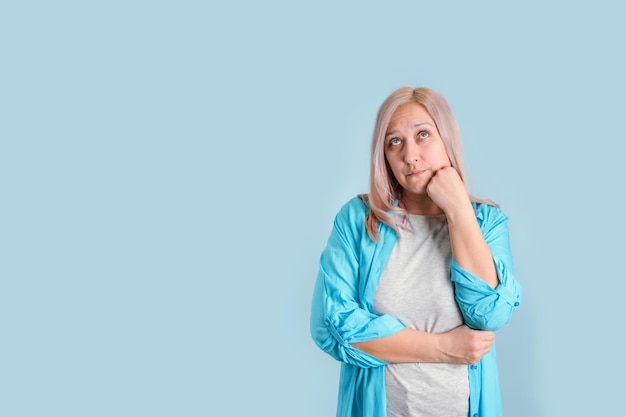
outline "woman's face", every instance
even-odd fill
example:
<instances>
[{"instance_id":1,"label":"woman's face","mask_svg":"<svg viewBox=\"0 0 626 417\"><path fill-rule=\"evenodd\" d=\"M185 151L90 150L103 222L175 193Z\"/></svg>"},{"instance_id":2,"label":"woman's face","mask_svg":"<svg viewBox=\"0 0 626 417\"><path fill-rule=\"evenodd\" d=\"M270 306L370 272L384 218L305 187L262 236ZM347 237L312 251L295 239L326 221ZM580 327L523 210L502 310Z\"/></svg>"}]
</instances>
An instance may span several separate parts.
<instances>
[{"instance_id":1,"label":"woman's face","mask_svg":"<svg viewBox=\"0 0 626 417\"><path fill-rule=\"evenodd\" d=\"M451 164L444 145L434 122L424 107L415 103L408 103L398 107L391 117L386 133L384 144L384 151L386 159L397 181L406 193L417 195L426 195L426 187L436 171Z\"/></svg>"}]
</instances>

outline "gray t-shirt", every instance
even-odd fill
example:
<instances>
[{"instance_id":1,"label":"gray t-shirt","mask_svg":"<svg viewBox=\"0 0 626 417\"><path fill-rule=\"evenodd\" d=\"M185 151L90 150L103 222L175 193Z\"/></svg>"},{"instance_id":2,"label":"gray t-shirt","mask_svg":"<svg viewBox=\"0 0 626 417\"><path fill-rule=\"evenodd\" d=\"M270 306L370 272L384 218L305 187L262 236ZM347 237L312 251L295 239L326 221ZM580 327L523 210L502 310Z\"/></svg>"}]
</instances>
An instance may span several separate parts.
<instances>
[{"instance_id":1,"label":"gray t-shirt","mask_svg":"<svg viewBox=\"0 0 626 417\"><path fill-rule=\"evenodd\" d=\"M399 319L407 327L432 333L444 333L462 324L462 316L454 297L454 290L450 277L451 246L445 215L435 216L408 215L408 224L413 232L400 229L398 241L391 254L376 291L373 307L377 313L390 315ZM402 363L386 365L385 381L388 417L427 417L467 417L469 402L469 385L466 365L439 363Z\"/></svg>"}]
</instances>

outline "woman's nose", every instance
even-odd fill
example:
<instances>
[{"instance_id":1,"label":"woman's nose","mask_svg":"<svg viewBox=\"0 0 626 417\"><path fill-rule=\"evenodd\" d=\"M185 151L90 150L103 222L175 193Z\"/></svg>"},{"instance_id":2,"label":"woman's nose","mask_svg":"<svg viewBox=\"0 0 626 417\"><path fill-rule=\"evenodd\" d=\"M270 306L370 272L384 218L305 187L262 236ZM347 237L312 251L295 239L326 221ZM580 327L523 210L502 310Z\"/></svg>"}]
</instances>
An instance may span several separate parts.
<instances>
[{"instance_id":1,"label":"woman's nose","mask_svg":"<svg viewBox=\"0 0 626 417\"><path fill-rule=\"evenodd\" d=\"M416 150L407 149L406 154L405 152L404 159L405 163L413 163L418 161L419 159L418 152L416 152Z\"/></svg>"},{"instance_id":2,"label":"woman's nose","mask_svg":"<svg viewBox=\"0 0 626 417\"><path fill-rule=\"evenodd\" d=\"M414 143L408 142L406 147L405 150L404 161L408 164L413 163L419 160L419 155L418 148Z\"/></svg>"}]
</instances>

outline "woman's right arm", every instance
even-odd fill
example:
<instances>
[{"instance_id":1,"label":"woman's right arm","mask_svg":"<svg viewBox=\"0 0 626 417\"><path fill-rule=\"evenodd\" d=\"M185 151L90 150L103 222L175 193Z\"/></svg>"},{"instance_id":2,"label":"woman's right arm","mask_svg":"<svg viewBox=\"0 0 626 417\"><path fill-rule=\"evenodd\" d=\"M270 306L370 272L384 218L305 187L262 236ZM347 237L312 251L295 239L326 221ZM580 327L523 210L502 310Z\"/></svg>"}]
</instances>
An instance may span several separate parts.
<instances>
[{"instance_id":1,"label":"woman's right arm","mask_svg":"<svg viewBox=\"0 0 626 417\"><path fill-rule=\"evenodd\" d=\"M331 233L326 246L321 255L318 274L313 295L310 322L311 335L316 344L325 352L340 361L363 367L373 367L386 365L387 361L354 347L353 343L366 342L385 338L402 331L406 327L398 320L388 315L378 315L361 306L359 294L359 285L361 241L364 232L365 207L361 201L353 199L345 205L336 216Z\"/></svg>"},{"instance_id":2,"label":"woman's right arm","mask_svg":"<svg viewBox=\"0 0 626 417\"><path fill-rule=\"evenodd\" d=\"M439 363L472 364L478 362L482 356L488 353L495 340L495 332L474 330L462 325L450 331L440 334L429 333L407 328L391 336L375 340L364 342L353 343L352 346L362 351L391 363Z\"/></svg>"}]
</instances>

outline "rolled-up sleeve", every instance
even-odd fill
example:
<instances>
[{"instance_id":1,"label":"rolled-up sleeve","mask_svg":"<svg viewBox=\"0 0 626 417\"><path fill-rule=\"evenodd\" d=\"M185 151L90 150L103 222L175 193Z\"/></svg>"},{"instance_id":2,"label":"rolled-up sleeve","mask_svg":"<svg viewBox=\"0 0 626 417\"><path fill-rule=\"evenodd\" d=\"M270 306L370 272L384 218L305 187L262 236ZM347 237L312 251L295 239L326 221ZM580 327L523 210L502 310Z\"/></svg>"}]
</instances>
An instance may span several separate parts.
<instances>
[{"instance_id":1,"label":"rolled-up sleeve","mask_svg":"<svg viewBox=\"0 0 626 417\"><path fill-rule=\"evenodd\" d=\"M513 259L510 247L508 227L508 219L500 209L485 204L477 205L476 212L478 221L486 241L491 250L494 263L499 279L499 285L494 289L481 279L459 266L453 258L451 262L451 278L455 286L456 299L464 318L465 324L475 329L495 331L499 329L509 321L513 313L520 305L522 294L521 286L514 276Z\"/></svg>"},{"instance_id":2,"label":"rolled-up sleeve","mask_svg":"<svg viewBox=\"0 0 626 417\"><path fill-rule=\"evenodd\" d=\"M317 345L324 351L339 361L367 368L385 365L387 362L354 348L351 344L390 336L403 329L404 325L398 320L387 315L378 315L363 308L359 300L358 286L359 272L358 241L360 243L360 232L357 225L362 220L354 218L355 214L347 205L336 217L330 237L320 259L320 266L313 294L310 324L311 335Z\"/></svg>"}]
</instances>

